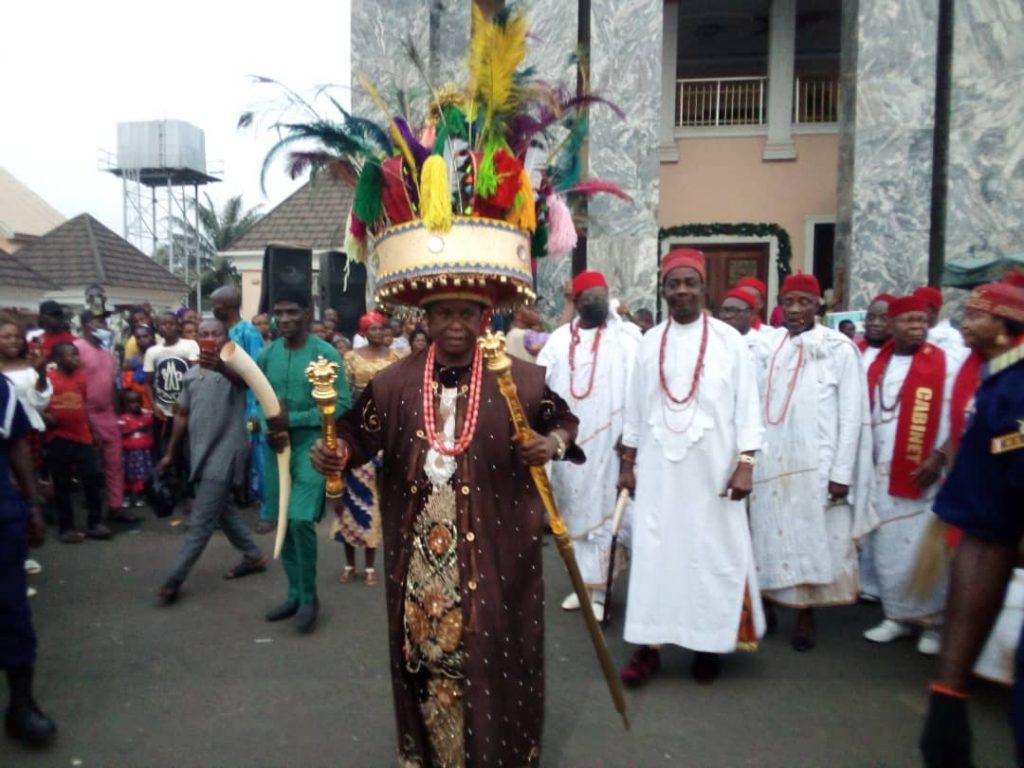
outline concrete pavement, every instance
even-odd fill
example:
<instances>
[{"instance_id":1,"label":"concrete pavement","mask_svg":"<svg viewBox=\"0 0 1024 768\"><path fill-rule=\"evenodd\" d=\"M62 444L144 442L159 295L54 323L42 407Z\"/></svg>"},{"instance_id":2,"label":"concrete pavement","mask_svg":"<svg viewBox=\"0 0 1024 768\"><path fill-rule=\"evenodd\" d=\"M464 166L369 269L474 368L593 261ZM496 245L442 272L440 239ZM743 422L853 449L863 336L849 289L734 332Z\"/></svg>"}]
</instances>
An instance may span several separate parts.
<instances>
[{"instance_id":1,"label":"concrete pavement","mask_svg":"<svg viewBox=\"0 0 1024 768\"><path fill-rule=\"evenodd\" d=\"M285 579L278 563L267 573L232 582L221 578L238 557L221 534L214 538L174 607L159 607L155 595L181 543L184 529L148 516L140 529L108 541L61 546L53 536L36 555L45 570L29 580L40 592L32 601L40 643L36 698L59 725L58 741L49 751L32 752L0 740L0 766L110 768L201 766L382 768L394 765L395 739L387 664L383 588L335 582L343 562L342 546L327 540L327 523L320 524L320 623L312 636L298 637L288 624L267 624L262 613L285 598ZM588 768L667 766L795 768L882 768L919 765L916 746L926 705L925 688L935 662L916 654L912 640L879 647L861 639L860 632L880 620L878 608L860 606L819 612L819 648L808 654L794 653L787 642L793 614L782 611L779 635L767 639L758 653L726 657L722 676L713 686L697 686L689 677L690 653L676 648L663 652L663 671L639 692L627 692L633 729L624 731L609 699L580 617L557 607L570 588L553 543L546 547L547 601L547 695L543 765ZM1012 765L1005 689L980 682L970 704L978 767L993 768ZM620 611L605 635L618 665L628 659ZM619 608L625 597L624 583L617 591ZM258 537L269 550L272 536Z\"/></svg>"}]
</instances>

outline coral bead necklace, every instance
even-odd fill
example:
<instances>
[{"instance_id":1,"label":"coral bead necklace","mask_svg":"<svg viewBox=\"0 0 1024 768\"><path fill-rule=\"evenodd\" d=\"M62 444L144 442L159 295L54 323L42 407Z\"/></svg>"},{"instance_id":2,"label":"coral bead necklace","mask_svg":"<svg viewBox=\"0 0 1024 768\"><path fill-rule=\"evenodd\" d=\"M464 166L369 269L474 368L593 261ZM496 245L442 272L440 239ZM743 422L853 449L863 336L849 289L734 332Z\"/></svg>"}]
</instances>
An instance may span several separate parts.
<instances>
[{"instance_id":1,"label":"coral bead necklace","mask_svg":"<svg viewBox=\"0 0 1024 768\"><path fill-rule=\"evenodd\" d=\"M440 454L451 457L458 456L466 451L473 439L477 426L482 378L482 353L477 348L473 360L467 407L462 429L454 446L448 448L437 434L433 379L436 351L436 345L432 344L428 350L423 379L423 408L426 438L432 450Z\"/></svg>"},{"instance_id":2,"label":"coral bead necklace","mask_svg":"<svg viewBox=\"0 0 1024 768\"><path fill-rule=\"evenodd\" d=\"M585 392L577 393L575 385L575 361L576 349L581 341L579 334L579 325L578 320L575 325L570 326L571 338L569 350L570 394L577 401L583 400L589 397L593 389L598 362L599 348L604 325L598 326L591 348L592 362L589 379Z\"/></svg>"}]
</instances>

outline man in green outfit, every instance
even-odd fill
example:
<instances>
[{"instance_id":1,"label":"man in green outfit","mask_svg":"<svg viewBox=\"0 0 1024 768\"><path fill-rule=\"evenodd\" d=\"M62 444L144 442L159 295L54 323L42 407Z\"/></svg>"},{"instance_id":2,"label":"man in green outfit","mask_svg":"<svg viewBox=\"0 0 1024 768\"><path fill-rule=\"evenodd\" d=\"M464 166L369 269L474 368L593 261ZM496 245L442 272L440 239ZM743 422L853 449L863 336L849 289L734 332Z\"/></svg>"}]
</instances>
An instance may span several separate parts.
<instances>
[{"instance_id":1,"label":"man in green outfit","mask_svg":"<svg viewBox=\"0 0 1024 768\"><path fill-rule=\"evenodd\" d=\"M309 456L311 448L321 434L321 416L311 394L312 388L304 373L308 364L321 356L338 364L336 414L342 414L350 408L350 396L341 359L334 347L308 332L311 315L309 295L299 291L283 290L276 295L273 306L279 337L259 354L256 362L268 379L281 404L280 415L266 419L267 441L271 449L278 452L291 445L290 467L292 487L287 516L287 529L282 550L282 562L289 581L288 600L265 615L268 621L279 621L294 617L298 631L305 634L311 631L317 619L316 567L317 543L315 525L321 517L324 505L324 477L313 469ZM279 480L276 461L267 458L265 500L272 519L277 519Z\"/></svg>"}]
</instances>

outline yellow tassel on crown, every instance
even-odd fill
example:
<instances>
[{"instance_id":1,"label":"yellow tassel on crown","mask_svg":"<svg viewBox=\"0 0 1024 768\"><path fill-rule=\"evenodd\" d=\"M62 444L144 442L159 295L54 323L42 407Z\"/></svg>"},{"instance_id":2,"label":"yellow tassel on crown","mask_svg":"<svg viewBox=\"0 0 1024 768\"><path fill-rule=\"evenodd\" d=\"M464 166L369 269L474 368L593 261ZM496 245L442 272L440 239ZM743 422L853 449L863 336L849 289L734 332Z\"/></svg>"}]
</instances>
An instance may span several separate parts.
<instances>
[{"instance_id":1,"label":"yellow tassel on crown","mask_svg":"<svg viewBox=\"0 0 1024 768\"><path fill-rule=\"evenodd\" d=\"M446 161L442 155L432 154L426 160L422 168L420 184L420 213L425 226L431 231L448 232L452 225L452 201Z\"/></svg>"},{"instance_id":2,"label":"yellow tassel on crown","mask_svg":"<svg viewBox=\"0 0 1024 768\"><path fill-rule=\"evenodd\" d=\"M508 214L507 221L522 230L529 232L535 231L537 225L535 208L534 195L529 173L524 168L520 174L520 188L517 198L517 203Z\"/></svg>"}]
</instances>

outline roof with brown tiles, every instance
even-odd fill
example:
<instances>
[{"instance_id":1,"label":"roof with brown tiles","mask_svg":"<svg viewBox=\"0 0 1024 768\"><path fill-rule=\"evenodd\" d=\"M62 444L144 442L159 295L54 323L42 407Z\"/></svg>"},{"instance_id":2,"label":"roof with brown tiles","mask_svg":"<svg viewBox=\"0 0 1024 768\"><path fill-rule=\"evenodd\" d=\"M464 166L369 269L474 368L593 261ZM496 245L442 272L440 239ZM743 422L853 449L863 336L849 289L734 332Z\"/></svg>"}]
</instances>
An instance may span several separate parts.
<instances>
[{"instance_id":1,"label":"roof with brown tiles","mask_svg":"<svg viewBox=\"0 0 1024 768\"><path fill-rule=\"evenodd\" d=\"M346 233L345 229L353 198L353 187L330 173L324 172L311 179L265 215L259 221L232 243L222 253L242 251L263 251L268 244L284 244L319 250L342 247Z\"/></svg>"},{"instance_id":2,"label":"roof with brown tiles","mask_svg":"<svg viewBox=\"0 0 1024 768\"><path fill-rule=\"evenodd\" d=\"M187 285L134 246L88 214L80 214L18 250L16 258L47 280L63 288L94 284L186 293L190 290Z\"/></svg>"},{"instance_id":3,"label":"roof with brown tiles","mask_svg":"<svg viewBox=\"0 0 1024 768\"><path fill-rule=\"evenodd\" d=\"M46 291L58 289L58 285L47 279L30 268L16 256L0 249L0 286L7 288L41 290Z\"/></svg>"}]
</instances>

